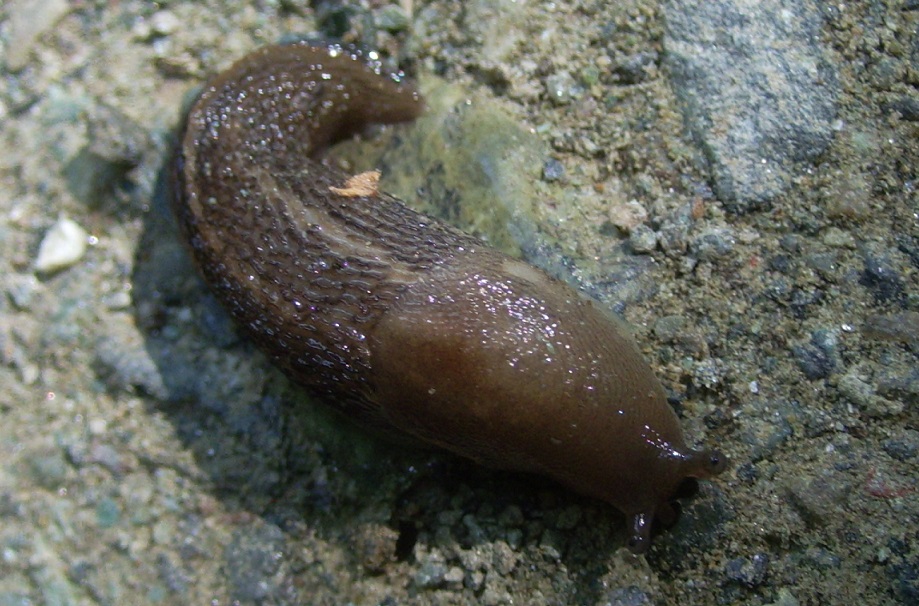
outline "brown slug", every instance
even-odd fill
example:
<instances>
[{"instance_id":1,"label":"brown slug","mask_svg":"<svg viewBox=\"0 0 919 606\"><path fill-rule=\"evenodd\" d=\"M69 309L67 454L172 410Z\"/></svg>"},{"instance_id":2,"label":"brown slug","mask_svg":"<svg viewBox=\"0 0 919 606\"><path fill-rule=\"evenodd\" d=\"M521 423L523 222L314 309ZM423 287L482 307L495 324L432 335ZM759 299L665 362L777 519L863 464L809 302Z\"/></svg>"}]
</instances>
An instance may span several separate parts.
<instances>
[{"instance_id":1,"label":"brown slug","mask_svg":"<svg viewBox=\"0 0 919 606\"><path fill-rule=\"evenodd\" d=\"M609 502L629 517L631 550L647 550L653 518L674 519L672 504L689 478L706 478L723 470L727 460L718 452L689 449L663 389L622 325L562 282L439 221L416 212L371 185L355 185L344 172L317 160L330 144L363 130L368 124L412 121L424 106L415 90L394 77L384 77L369 59L338 47L320 48L302 43L258 49L209 81L189 113L176 160L176 212L203 277L248 336L295 381L359 422L412 437L492 467L544 474L581 493Z\"/></svg>"}]
</instances>

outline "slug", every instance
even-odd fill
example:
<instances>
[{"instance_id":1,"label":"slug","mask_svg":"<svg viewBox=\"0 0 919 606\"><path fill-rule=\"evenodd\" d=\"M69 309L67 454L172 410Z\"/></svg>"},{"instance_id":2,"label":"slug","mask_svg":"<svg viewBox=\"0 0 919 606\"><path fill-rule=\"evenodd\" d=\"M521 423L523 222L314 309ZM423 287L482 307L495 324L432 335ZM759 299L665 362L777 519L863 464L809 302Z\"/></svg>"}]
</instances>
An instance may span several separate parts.
<instances>
[{"instance_id":1,"label":"slug","mask_svg":"<svg viewBox=\"0 0 919 606\"><path fill-rule=\"evenodd\" d=\"M357 180L318 159L328 146L373 124L411 121L424 109L419 93L398 78L381 75L379 65L356 52L298 44L258 49L209 81L191 108L177 151L175 211L202 276L243 330L292 379L357 422L433 445L491 467L546 475L580 493L606 501L626 514L632 552L647 551L654 517L666 522L675 519L674 501L695 478L707 478L724 470L726 459L720 452L689 449L663 389L622 324L560 281L378 191L372 176Z\"/></svg>"}]
</instances>

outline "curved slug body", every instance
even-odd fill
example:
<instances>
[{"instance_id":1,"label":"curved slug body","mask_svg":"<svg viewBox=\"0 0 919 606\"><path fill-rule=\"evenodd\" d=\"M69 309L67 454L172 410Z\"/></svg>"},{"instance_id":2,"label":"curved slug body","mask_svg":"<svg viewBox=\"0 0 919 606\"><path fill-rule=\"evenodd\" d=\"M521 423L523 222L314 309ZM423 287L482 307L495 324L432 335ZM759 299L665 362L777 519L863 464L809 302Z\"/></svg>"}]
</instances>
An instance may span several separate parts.
<instances>
[{"instance_id":1,"label":"curved slug body","mask_svg":"<svg viewBox=\"0 0 919 606\"><path fill-rule=\"evenodd\" d=\"M725 467L720 453L690 450L662 389L623 326L560 281L438 221L411 210L385 192L341 190L349 175L315 160L327 146L372 124L410 121L423 109L414 89L383 75L364 59L341 50L297 44L259 49L210 81L190 112L178 155L176 211L206 281L251 338L296 381L358 421L416 438L493 467L546 474L575 490L613 504L630 518L632 550L646 550L653 517L673 518L671 504L686 479L708 477Z\"/></svg>"}]
</instances>

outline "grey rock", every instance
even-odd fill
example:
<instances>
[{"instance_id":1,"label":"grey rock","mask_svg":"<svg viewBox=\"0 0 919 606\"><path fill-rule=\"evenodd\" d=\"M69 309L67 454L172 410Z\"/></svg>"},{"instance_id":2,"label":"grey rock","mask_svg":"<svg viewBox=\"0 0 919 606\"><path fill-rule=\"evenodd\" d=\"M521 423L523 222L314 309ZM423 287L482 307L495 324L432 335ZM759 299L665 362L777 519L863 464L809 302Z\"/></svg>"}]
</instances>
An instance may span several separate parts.
<instances>
[{"instance_id":1,"label":"grey rock","mask_svg":"<svg viewBox=\"0 0 919 606\"><path fill-rule=\"evenodd\" d=\"M119 190L130 190L138 175L132 175L131 171L141 163L145 152L154 149L143 128L119 111L104 104L97 104L86 107L87 135L87 144L69 160L64 171L70 192L87 205L97 208L108 203L115 210L121 211L128 198L121 199L116 195Z\"/></svg>"},{"instance_id":2,"label":"grey rock","mask_svg":"<svg viewBox=\"0 0 919 606\"><path fill-rule=\"evenodd\" d=\"M131 331L115 332L103 338L96 344L95 355L95 370L111 389L129 389L135 387L159 399L167 400L169 393L155 362L151 358L137 334Z\"/></svg>"},{"instance_id":3,"label":"grey rock","mask_svg":"<svg viewBox=\"0 0 919 606\"><path fill-rule=\"evenodd\" d=\"M732 581L743 585L752 588L762 584L768 571L769 559L767 554L755 554L750 558L735 558L729 561L725 567L725 575Z\"/></svg>"},{"instance_id":4,"label":"grey rock","mask_svg":"<svg viewBox=\"0 0 919 606\"><path fill-rule=\"evenodd\" d=\"M901 342L909 344L913 348L919 347L919 312L913 311L906 311L889 315L873 315L866 318L862 331L868 338Z\"/></svg>"},{"instance_id":5,"label":"grey rock","mask_svg":"<svg viewBox=\"0 0 919 606\"><path fill-rule=\"evenodd\" d=\"M768 264L769 269L780 273L788 275L795 266L790 257L784 254L779 254L769 259Z\"/></svg>"},{"instance_id":6,"label":"grey rock","mask_svg":"<svg viewBox=\"0 0 919 606\"><path fill-rule=\"evenodd\" d=\"M26 606L33 603L26 592L16 592L0 591L0 606Z\"/></svg>"},{"instance_id":7,"label":"grey rock","mask_svg":"<svg viewBox=\"0 0 919 606\"><path fill-rule=\"evenodd\" d=\"M187 590L189 580L187 576L181 568L175 565L168 555L161 553L156 557L156 566L159 577L170 591L175 594L184 594Z\"/></svg>"},{"instance_id":8,"label":"grey rock","mask_svg":"<svg viewBox=\"0 0 919 606\"><path fill-rule=\"evenodd\" d=\"M889 400L877 394L876 389L855 371L851 371L840 377L837 383L837 387L841 395L865 414L870 417L883 417L901 413L903 409L902 403L894 400Z\"/></svg>"},{"instance_id":9,"label":"grey rock","mask_svg":"<svg viewBox=\"0 0 919 606\"><path fill-rule=\"evenodd\" d=\"M13 71L18 71L27 66L32 52L43 34L54 27L57 22L71 9L71 5L65 0L47 0L38 5L28 0L15 0L5 7L8 35L5 47L6 56L5 61L8 68Z\"/></svg>"},{"instance_id":10,"label":"grey rock","mask_svg":"<svg viewBox=\"0 0 919 606\"><path fill-rule=\"evenodd\" d=\"M681 256L688 249L688 235L693 223L691 204L685 204L667 216L661 222L658 239L662 249L672 257Z\"/></svg>"},{"instance_id":11,"label":"grey rock","mask_svg":"<svg viewBox=\"0 0 919 606\"><path fill-rule=\"evenodd\" d=\"M789 479L786 487L788 500L804 519L810 523L822 525L827 523L840 509L845 507L848 496L852 489L851 481L840 472L832 470L827 470L811 478L797 477Z\"/></svg>"},{"instance_id":12,"label":"grey rock","mask_svg":"<svg viewBox=\"0 0 919 606\"><path fill-rule=\"evenodd\" d=\"M263 601L278 593L280 589L276 575L278 573L285 549L285 537L280 528L271 524L258 524L253 527L242 529L237 532L225 550L225 573L232 588L233 598L243 602Z\"/></svg>"},{"instance_id":13,"label":"grey rock","mask_svg":"<svg viewBox=\"0 0 919 606\"><path fill-rule=\"evenodd\" d=\"M650 74L659 60L658 54L650 52L640 52L613 62L612 72L618 82L624 84L637 84L648 79Z\"/></svg>"},{"instance_id":14,"label":"grey rock","mask_svg":"<svg viewBox=\"0 0 919 606\"><path fill-rule=\"evenodd\" d=\"M759 476L759 471L756 465L751 462L747 462L738 466L735 475L744 485L751 485L755 484Z\"/></svg>"},{"instance_id":15,"label":"grey rock","mask_svg":"<svg viewBox=\"0 0 919 606\"><path fill-rule=\"evenodd\" d=\"M799 367L809 380L814 380L826 378L830 375L834 367L832 360L829 359L824 352L817 348L807 345L793 348L794 354Z\"/></svg>"},{"instance_id":16,"label":"grey rock","mask_svg":"<svg viewBox=\"0 0 919 606\"><path fill-rule=\"evenodd\" d=\"M645 225L637 225L631 232L629 238L629 244L633 252L638 253L650 253L654 251L657 245L658 239L658 234L649 227Z\"/></svg>"},{"instance_id":17,"label":"grey rock","mask_svg":"<svg viewBox=\"0 0 919 606\"><path fill-rule=\"evenodd\" d=\"M919 98L905 95L902 95L885 105L885 110L897 112L905 120L914 122L919 121Z\"/></svg>"},{"instance_id":18,"label":"grey rock","mask_svg":"<svg viewBox=\"0 0 919 606\"><path fill-rule=\"evenodd\" d=\"M837 339L832 331L818 330L813 333L810 344L794 347L793 352L799 367L809 380L814 380L826 378L838 367L838 354L836 346Z\"/></svg>"},{"instance_id":19,"label":"grey rock","mask_svg":"<svg viewBox=\"0 0 919 606\"><path fill-rule=\"evenodd\" d=\"M99 528L110 528L118 525L122 518L121 506L113 498L104 497L97 502L95 508L96 518L96 522Z\"/></svg>"},{"instance_id":20,"label":"grey rock","mask_svg":"<svg viewBox=\"0 0 919 606\"><path fill-rule=\"evenodd\" d=\"M563 164L557 160L550 158L543 165L542 177L544 181L549 182L557 181L563 179L565 176L565 169Z\"/></svg>"},{"instance_id":21,"label":"grey rock","mask_svg":"<svg viewBox=\"0 0 919 606\"><path fill-rule=\"evenodd\" d=\"M715 358L708 358L694 362L691 371L692 381L695 386L708 389L712 389L723 382L727 373L727 367L722 360Z\"/></svg>"},{"instance_id":22,"label":"grey rock","mask_svg":"<svg viewBox=\"0 0 919 606\"><path fill-rule=\"evenodd\" d=\"M724 535L726 522L733 517L732 506L729 498L715 486L708 485L702 487L697 498L690 499L683 502L683 512L678 522L667 534L667 540L656 545L662 561L667 561L676 569L687 566L691 559L688 554L698 551L713 550Z\"/></svg>"},{"instance_id":23,"label":"grey rock","mask_svg":"<svg viewBox=\"0 0 919 606\"><path fill-rule=\"evenodd\" d=\"M795 566L807 566L822 570L840 569L842 562L840 557L827 549L820 547L811 547L806 549L803 553L795 554L791 557L791 563Z\"/></svg>"},{"instance_id":24,"label":"grey rock","mask_svg":"<svg viewBox=\"0 0 919 606\"><path fill-rule=\"evenodd\" d=\"M583 88L568 71L562 71L546 77L546 89L549 97L552 102L558 105L564 105L583 96L584 92Z\"/></svg>"},{"instance_id":25,"label":"grey rock","mask_svg":"<svg viewBox=\"0 0 919 606\"><path fill-rule=\"evenodd\" d=\"M444 584L448 570L446 566L437 558L432 557L420 565L414 576L414 580L416 585L423 588L435 588Z\"/></svg>"},{"instance_id":26,"label":"grey rock","mask_svg":"<svg viewBox=\"0 0 919 606\"><path fill-rule=\"evenodd\" d=\"M828 252L809 255L804 258L805 264L812 269L824 279L828 281L833 281L834 277L838 270L838 262L837 255L833 252Z\"/></svg>"},{"instance_id":27,"label":"grey rock","mask_svg":"<svg viewBox=\"0 0 919 606\"><path fill-rule=\"evenodd\" d=\"M909 429L904 429L901 433L896 436L886 440L882 443L882 447L885 452L892 457L900 461L907 461L915 458L919 452L919 432Z\"/></svg>"},{"instance_id":28,"label":"grey rock","mask_svg":"<svg viewBox=\"0 0 919 606\"><path fill-rule=\"evenodd\" d=\"M38 485L50 490L57 490L66 479L68 467L67 463L63 455L59 452L55 452L37 456L33 456L29 458L29 469L31 473L33 481Z\"/></svg>"},{"instance_id":29,"label":"grey rock","mask_svg":"<svg viewBox=\"0 0 919 606\"><path fill-rule=\"evenodd\" d=\"M911 545L905 541L898 539L891 539L888 543L888 548L897 557L891 558L887 571L893 582L892 587L896 595L903 604L914 604L919 603L919 559L915 555L915 551L910 552Z\"/></svg>"},{"instance_id":30,"label":"grey rock","mask_svg":"<svg viewBox=\"0 0 919 606\"><path fill-rule=\"evenodd\" d=\"M919 565L915 561L892 567L890 568L891 575L894 579L894 586L897 596L901 598L903 604L915 603L919 602Z\"/></svg>"},{"instance_id":31,"label":"grey rock","mask_svg":"<svg viewBox=\"0 0 919 606\"><path fill-rule=\"evenodd\" d=\"M865 268L859 280L860 284L869 289L878 303L901 302L905 296L905 288L903 280L888 260L869 254L864 258Z\"/></svg>"},{"instance_id":32,"label":"grey rock","mask_svg":"<svg viewBox=\"0 0 919 606\"><path fill-rule=\"evenodd\" d=\"M7 276L6 292L15 307L20 310L28 310L36 300L36 295L42 290L42 286L33 274L24 274L12 273Z\"/></svg>"},{"instance_id":33,"label":"grey rock","mask_svg":"<svg viewBox=\"0 0 919 606\"><path fill-rule=\"evenodd\" d=\"M375 15L376 24L379 28L388 32L395 33L408 29L411 24L411 19L403 8L396 4L389 4L382 7Z\"/></svg>"},{"instance_id":34,"label":"grey rock","mask_svg":"<svg viewBox=\"0 0 919 606\"><path fill-rule=\"evenodd\" d=\"M657 319L654 324L653 329L654 334L663 342L672 342L678 339L683 334L686 321L684 317L677 315L671 315L669 316L663 316Z\"/></svg>"},{"instance_id":35,"label":"grey rock","mask_svg":"<svg viewBox=\"0 0 919 606\"><path fill-rule=\"evenodd\" d=\"M744 434L743 440L751 446L749 458L752 463L756 463L769 457L781 447L794 433L791 420L801 417L801 405L795 401L777 400L764 399L753 402L754 406L761 411L764 417L762 421L752 424Z\"/></svg>"},{"instance_id":36,"label":"grey rock","mask_svg":"<svg viewBox=\"0 0 919 606\"><path fill-rule=\"evenodd\" d=\"M494 570L501 576L507 576L516 568L518 561L518 556L509 545L502 541L497 541L494 546L492 565Z\"/></svg>"},{"instance_id":37,"label":"grey rock","mask_svg":"<svg viewBox=\"0 0 919 606\"><path fill-rule=\"evenodd\" d=\"M790 0L767 0L755 3L742 0L670 0L664 3L665 27L665 61L690 130L710 162L715 191L728 208L741 212L765 205L787 188L800 163L809 161L824 151L832 138L839 91L837 77L820 44L821 18L815 3Z\"/></svg>"},{"instance_id":38,"label":"grey rock","mask_svg":"<svg viewBox=\"0 0 919 606\"><path fill-rule=\"evenodd\" d=\"M734 249L735 239L733 234L730 229L718 228L713 228L706 231L693 239L690 245L690 250L693 255L700 260L711 261L728 255Z\"/></svg>"},{"instance_id":39,"label":"grey rock","mask_svg":"<svg viewBox=\"0 0 919 606\"><path fill-rule=\"evenodd\" d=\"M651 597L637 586L630 586L622 588L618 588L609 592L606 599L602 604L605 606L644 606L653 604Z\"/></svg>"}]
</instances>

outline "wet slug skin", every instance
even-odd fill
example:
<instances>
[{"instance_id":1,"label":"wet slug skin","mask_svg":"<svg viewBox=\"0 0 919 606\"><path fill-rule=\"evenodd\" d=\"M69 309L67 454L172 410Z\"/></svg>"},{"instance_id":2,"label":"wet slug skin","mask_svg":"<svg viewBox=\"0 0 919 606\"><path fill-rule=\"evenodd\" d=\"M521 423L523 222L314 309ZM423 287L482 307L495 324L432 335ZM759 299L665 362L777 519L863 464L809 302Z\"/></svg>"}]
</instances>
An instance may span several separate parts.
<instances>
[{"instance_id":1,"label":"wet slug skin","mask_svg":"<svg viewBox=\"0 0 919 606\"><path fill-rule=\"evenodd\" d=\"M196 262L207 283L250 338L295 381L358 422L414 438L493 467L544 474L581 493L607 501L628 516L631 550L642 553L649 545L652 520L674 518L672 502L690 478L707 478L723 470L727 460L718 452L689 449L662 388L622 325L562 282L380 192L369 172L357 179L317 160L328 146L373 124L414 120L424 107L418 92L397 78L383 75L368 59L340 49L296 44L258 49L209 81L189 113L176 162L176 213Z\"/></svg>"}]
</instances>

